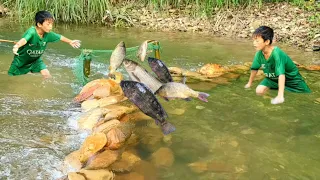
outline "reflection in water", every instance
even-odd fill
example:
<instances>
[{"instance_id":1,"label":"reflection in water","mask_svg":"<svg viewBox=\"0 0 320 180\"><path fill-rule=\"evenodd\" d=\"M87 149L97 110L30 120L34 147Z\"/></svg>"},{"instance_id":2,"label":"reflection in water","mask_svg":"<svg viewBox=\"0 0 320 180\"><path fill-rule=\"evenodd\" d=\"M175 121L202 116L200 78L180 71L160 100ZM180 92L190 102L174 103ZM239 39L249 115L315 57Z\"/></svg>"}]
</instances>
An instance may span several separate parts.
<instances>
[{"instance_id":1,"label":"reflection in water","mask_svg":"<svg viewBox=\"0 0 320 180\"><path fill-rule=\"evenodd\" d=\"M152 123L144 122L137 129L137 134L141 134L140 144L136 150L151 170L149 159L152 153L161 147L167 147L171 149L174 156L174 162L171 168L158 168L148 171L149 178L157 172L158 179L282 179L320 179L320 156L318 151L320 147L319 139L320 135L319 106L315 100L320 97L320 90L319 72L311 72L301 71L314 93L308 94L297 94L285 92L286 102L282 105L270 105L270 97L276 96L276 91L270 91L266 97L257 97L253 88L245 91L243 87L250 75L244 75L226 85L200 83L202 84L191 83L190 87L210 94L209 103L205 103L195 100L188 102L181 100L167 102L160 99L165 109L168 109L169 119L178 129L168 138L163 138ZM7 77L7 70L12 60L11 45L0 43L0 150L0 179L54 179L63 175L61 168L64 157L78 148L86 135L76 131L73 126L76 122L80 110L70 104L72 99L82 88L76 81L72 72L76 59L80 52L70 48L61 43L50 44L44 56L45 62L54 78L43 82L41 75L28 75L17 77ZM251 46L251 42L237 42L227 39L221 39L184 33L153 33L130 30L112 30L104 28L73 28L69 31L61 26L57 26L56 31L69 37L82 40L84 48L105 49L112 49L120 40L124 40L129 47L139 45L144 39L155 39L161 42L162 49L161 56L166 65L183 67L189 70L193 70L205 63L240 64L252 60L254 53ZM301 52L291 48L283 47L294 60L304 64L310 64L318 56ZM108 67L107 60L102 57L95 57L92 66L93 77L98 78L106 75ZM19 39L21 32L14 32L0 25L0 38L11 39ZM254 87L260 82L255 81Z\"/></svg>"}]
</instances>

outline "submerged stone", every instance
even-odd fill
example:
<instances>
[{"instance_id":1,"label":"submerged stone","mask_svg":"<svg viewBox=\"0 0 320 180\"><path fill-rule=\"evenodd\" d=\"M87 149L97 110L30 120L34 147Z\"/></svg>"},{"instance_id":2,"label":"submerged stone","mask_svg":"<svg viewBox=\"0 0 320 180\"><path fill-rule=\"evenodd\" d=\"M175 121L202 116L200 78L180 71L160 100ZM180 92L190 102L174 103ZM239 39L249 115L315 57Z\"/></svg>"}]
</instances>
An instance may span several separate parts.
<instances>
[{"instance_id":1,"label":"submerged stone","mask_svg":"<svg viewBox=\"0 0 320 180\"><path fill-rule=\"evenodd\" d=\"M115 178L115 174L113 172L106 169L92 170L81 169L80 172L80 173L84 174L84 175L86 178L86 180L114 180Z\"/></svg>"},{"instance_id":2,"label":"submerged stone","mask_svg":"<svg viewBox=\"0 0 320 180\"><path fill-rule=\"evenodd\" d=\"M165 168L169 168L173 165L174 161L174 156L172 150L168 148L163 148L163 147L159 149L151 155L151 161L155 166L159 168L163 167Z\"/></svg>"},{"instance_id":3,"label":"submerged stone","mask_svg":"<svg viewBox=\"0 0 320 180\"><path fill-rule=\"evenodd\" d=\"M121 157L121 159L117 161L110 166L110 169L115 172L129 172L133 169L134 165L140 161L142 160L137 156L136 155L129 152L124 152Z\"/></svg>"}]
</instances>

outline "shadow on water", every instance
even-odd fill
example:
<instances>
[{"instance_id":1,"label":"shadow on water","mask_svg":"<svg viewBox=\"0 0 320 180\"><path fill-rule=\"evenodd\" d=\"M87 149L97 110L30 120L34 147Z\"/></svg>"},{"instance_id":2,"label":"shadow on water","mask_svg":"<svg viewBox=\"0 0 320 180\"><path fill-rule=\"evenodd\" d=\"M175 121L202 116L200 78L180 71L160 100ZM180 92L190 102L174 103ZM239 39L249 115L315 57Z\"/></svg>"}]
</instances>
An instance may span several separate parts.
<instances>
[{"instance_id":1,"label":"shadow on water","mask_svg":"<svg viewBox=\"0 0 320 180\"><path fill-rule=\"evenodd\" d=\"M290 179L320 179L320 156L318 152L320 145L319 103L315 100L320 97L320 90L319 72L313 72L301 71L313 92L309 94L303 94L285 93L286 102L281 105L270 105L270 97L276 96L277 91L270 91L266 97L256 97L254 90L259 81L255 81L253 88L247 90L243 88L250 74L246 74L226 85L221 85L209 83L189 84L193 88L210 94L209 103L203 103L196 99L188 102L181 100L167 102L160 100L166 110L176 109L183 110L184 114L180 115L169 112L169 119L178 129L171 135L169 140L155 134L157 130L151 123L141 124L142 131L148 131L150 135L140 139L141 143L137 150L143 159L148 160L149 156L157 149L161 147L168 147L172 150L175 160L171 168L158 168L158 179L237 179L241 180L250 179L255 180ZM43 81L40 75L28 75L17 77L7 77L7 70L12 60L11 45L0 43L0 145L0 179L53 179L62 176L61 165L65 156L79 147L84 137L68 125L67 119L78 114L77 110L70 108L72 99L81 88L71 71L80 52L62 43L50 44L43 58L53 76L51 80ZM193 70L206 63L219 63L224 65L241 64L252 59L254 52L250 41L222 39L209 36L184 33L178 33L142 32L138 30L114 30L98 27L82 27L57 25L55 31L71 38L82 40L84 48L101 49L113 49L120 40L124 40L128 47L136 46L146 39L157 39L162 45L161 58L169 66L178 66L189 70ZM305 53L283 45L279 45L296 61L305 64L309 64L316 59L318 54ZM18 40L25 29L14 30L0 22L0 38ZM108 64L104 63L103 57L96 57L102 61L94 61L92 66L93 76L100 77L107 74ZM191 168L190 163L207 162L207 171L201 172L196 172Z\"/></svg>"}]
</instances>

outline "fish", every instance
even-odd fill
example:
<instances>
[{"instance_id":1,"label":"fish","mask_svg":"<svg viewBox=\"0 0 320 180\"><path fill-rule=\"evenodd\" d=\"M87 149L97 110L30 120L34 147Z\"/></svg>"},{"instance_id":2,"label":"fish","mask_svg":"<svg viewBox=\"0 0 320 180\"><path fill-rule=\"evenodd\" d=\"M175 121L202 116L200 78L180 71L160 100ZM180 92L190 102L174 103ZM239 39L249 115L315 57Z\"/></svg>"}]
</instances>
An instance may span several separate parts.
<instances>
[{"instance_id":1,"label":"fish","mask_svg":"<svg viewBox=\"0 0 320 180\"><path fill-rule=\"evenodd\" d=\"M150 89L144 84L139 82L126 80L121 80L120 85L125 96L133 103L145 114L150 117L154 119L156 124L161 126L161 131L162 129L163 134L167 135L176 130L175 126L170 123L165 119L169 117L168 116L166 112L156 97Z\"/></svg>"},{"instance_id":2,"label":"fish","mask_svg":"<svg viewBox=\"0 0 320 180\"><path fill-rule=\"evenodd\" d=\"M114 72L120 67L122 63L125 58L126 54L126 47L124 42L122 40L116 47L112 53L110 59L109 73L108 76L109 77L115 78Z\"/></svg>"},{"instance_id":3,"label":"fish","mask_svg":"<svg viewBox=\"0 0 320 180\"><path fill-rule=\"evenodd\" d=\"M149 65L154 73L156 74L158 78L162 83L173 82L173 79L166 65L160 60L152 57L148 57L148 61Z\"/></svg>"},{"instance_id":4,"label":"fish","mask_svg":"<svg viewBox=\"0 0 320 180\"><path fill-rule=\"evenodd\" d=\"M149 40L144 41L141 45L140 45L138 50L137 53L137 57L142 61L144 61L146 56L147 56L147 54L148 44Z\"/></svg>"},{"instance_id":5,"label":"fish","mask_svg":"<svg viewBox=\"0 0 320 180\"><path fill-rule=\"evenodd\" d=\"M148 87L150 88L153 93L157 91L163 84L156 78L145 69L138 64L138 63L128 59L125 59L123 63L124 66L130 77L132 81L135 81L143 83Z\"/></svg>"},{"instance_id":6,"label":"fish","mask_svg":"<svg viewBox=\"0 0 320 180\"><path fill-rule=\"evenodd\" d=\"M166 83L161 87L155 93L163 98L168 101L172 99L177 99L175 98L183 99L187 101L189 101L193 98L197 98L201 100L201 101L208 102L207 97L209 97L209 94L203 92L195 91L190 88L185 84L176 82L168 82L170 83Z\"/></svg>"}]
</instances>

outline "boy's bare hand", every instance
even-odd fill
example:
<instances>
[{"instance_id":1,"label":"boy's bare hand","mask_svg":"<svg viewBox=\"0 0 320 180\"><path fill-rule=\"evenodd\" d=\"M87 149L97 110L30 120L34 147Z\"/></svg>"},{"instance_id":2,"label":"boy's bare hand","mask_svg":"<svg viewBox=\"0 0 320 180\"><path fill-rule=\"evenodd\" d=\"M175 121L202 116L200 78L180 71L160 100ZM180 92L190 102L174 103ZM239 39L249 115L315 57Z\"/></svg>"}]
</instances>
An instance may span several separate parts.
<instances>
[{"instance_id":1,"label":"boy's bare hand","mask_svg":"<svg viewBox=\"0 0 320 180\"><path fill-rule=\"evenodd\" d=\"M70 43L70 45L74 48L79 48L81 45L81 41L79 40L72 40Z\"/></svg>"},{"instance_id":2,"label":"boy's bare hand","mask_svg":"<svg viewBox=\"0 0 320 180\"><path fill-rule=\"evenodd\" d=\"M17 45L14 45L12 51L14 52L12 53L18 56L20 55L17 53L19 48Z\"/></svg>"},{"instance_id":3,"label":"boy's bare hand","mask_svg":"<svg viewBox=\"0 0 320 180\"><path fill-rule=\"evenodd\" d=\"M251 84L249 83L247 83L244 88L250 88L251 86Z\"/></svg>"},{"instance_id":4,"label":"boy's bare hand","mask_svg":"<svg viewBox=\"0 0 320 180\"><path fill-rule=\"evenodd\" d=\"M271 104L279 104L284 102L284 97L277 96L276 98L275 96L275 98L271 100Z\"/></svg>"}]
</instances>

